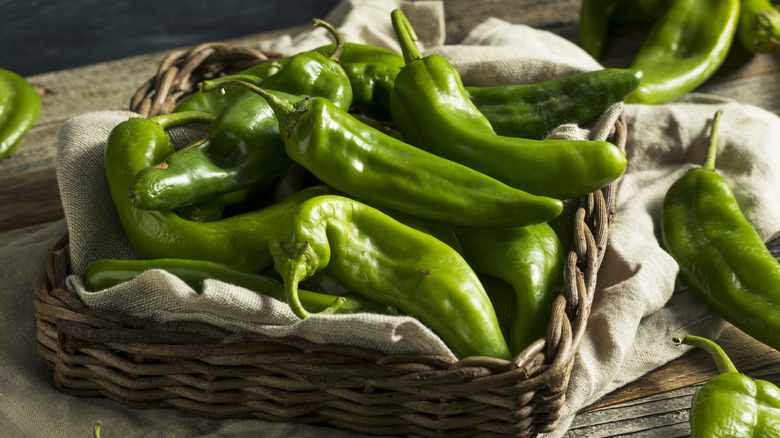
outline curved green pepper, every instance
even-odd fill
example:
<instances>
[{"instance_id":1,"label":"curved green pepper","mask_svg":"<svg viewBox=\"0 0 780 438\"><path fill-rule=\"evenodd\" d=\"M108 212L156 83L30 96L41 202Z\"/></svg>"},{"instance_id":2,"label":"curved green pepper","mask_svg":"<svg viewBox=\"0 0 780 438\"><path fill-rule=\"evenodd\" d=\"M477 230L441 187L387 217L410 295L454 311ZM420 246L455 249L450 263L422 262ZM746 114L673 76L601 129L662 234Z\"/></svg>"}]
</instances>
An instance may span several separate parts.
<instances>
[{"instance_id":1,"label":"curved green pepper","mask_svg":"<svg viewBox=\"0 0 780 438\"><path fill-rule=\"evenodd\" d=\"M638 87L625 101L631 103L658 104L668 102L678 98L699 86L713 75L723 63L729 51L736 31L740 13L740 0L676 0L653 26L635 56L631 68L642 71L643 77Z\"/></svg>"},{"instance_id":2,"label":"curved green pepper","mask_svg":"<svg viewBox=\"0 0 780 438\"><path fill-rule=\"evenodd\" d=\"M285 301L285 290L282 283L267 276L235 268L231 266L204 260L176 259L133 260L99 259L92 262L85 271L83 281L86 289L92 291L105 289L133 279L147 270L157 269L166 271L181 279L198 293L202 293L204 280L213 279L248 289L279 300ZM389 306L382 305L357 294L349 293L344 295L343 305L339 308L338 313L353 313L364 312L397 315L397 310ZM308 307L321 311L331 305L336 297L331 295L304 290L300 290L300 299Z\"/></svg>"},{"instance_id":3,"label":"curved green pepper","mask_svg":"<svg viewBox=\"0 0 780 438\"><path fill-rule=\"evenodd\" d=\"M164 129L168 127L186 123L209 123L212 119L211 115L187 112L161 116L150 119L140 117L132 118L117 125L110 133L105 152L104 163L112 199L123 229L135 251L143 259L166 258L187 258L214 261L252 271L257 271L271 264L272 260L268 248L268 234L273 224L283 212L305 199L330 192L327 188L320 186L310 187L266 208L212 222L193 222L182 218L171 211L155 211L138 209L132 205L128 191L131 180L139 171L161 161L173 152L174 148Z\"/></svg>"},{"instance_id":4,"label":"curved green pepper","mask_svg":"<svg viewBox=\"0 0 780 438\"><path fill-rule=\"evenodd\" d=\"M167 210L203 201L217 195L246 188L263 189L269 187L275 180L292 166L293 162L286 154L274 113L263 98L251 93L240 97L219 114L209 128L204 139L167 157L164 162L141 171L133 180L130 189L134 205L141 209ZM288 101L298 100L297 96L323 96L346 111L352 104L352 92L350 81L338 60L343 42L339 34L325 22L316 22L333 32L338 42L331 56L318 52L304 52L294 56L276 73L260 83L267 90ZM229 77L204 82L204 89L214 89Z\"/></svg>"},{"instance_id":5,"label":"curved green pepper","mask_svg":"<svg viewBox=\"0 0 780 438\"><path fill-rule=\"evenodd\" d=\"M770 0L741 0L741 7L740 16L737 31L737 37L743 47L751 53L764 52L775 52L780 50L780 12Z\"/></svg>"},{"instance_id":6,"label":"curved green pepper","mask_svg":"<svg viewBox=\"0 0 780 438\"><path fill-rule=\"evenodd\" d=\"M594 59L600 59L603 53L605 47L610 26L610 22L621 0L582 0L579 13L578 34L580 44Z\"/></svg>"},{"instance_id":7,"label":"curved green pepper","mask_svg":"<svg viewBox=\"0 0 780 438\"><path fill-rule=\"evenodd\" d=\"M562 213L562 202L551 198L536 196L510 187L472 169L434 155L407 144L383 132L365 125L347 112L323 98L304 98L294 106L248 83L237 82L221 84L246 87L266 98L276 115L288 155L326 184L355 198L428 219L471 225L500 226L519 226L547 222Z\"/></svg>"},{"instance_id":8,"label":"curved green pepper","mask_svg":"<svg viewBox=\"0 0 780 438\"><path fill-rule=\"evenodd\" d=\"M692 398L689 421L692 438L731 437L780 437L780 388L768 380L754 379L738 372L733 363L719 345L711 340L696 336L687 335L673 338L673 343L691 345L707 351L713 358L720 374L709 380L702 386L696 390Z\"/></svg>"},{"instance_id":9,"label":"curved green pepper","mask_svg":"<svg viewBox=\"0 0 780 438\"><path fill-rule=\"evenodd\" d=\"M494 276L507 282L514 288L517 299L508 337L509 347L512 355L518 355L530 344L546 335L553 301L559 292L563 283L564 263L564 250L558 236L549 224L545 223L526 227L488 228L454 226L458 241L462 247L465 259L476 272Z\"/></svg>"},{"instance_id":10,"label":"curved green pepper","mask_svg":"<svg viewBox=\"0 0 780 438\"><path fill-rule=\"evenodd\" d=\"M562 199L578 197L602 188L619 177L627 165L625 154L613 144L605 141L535 140L497 135L488 121L470 100L457 71L445 58L436 55L422 56L414 45L413 31L407 19L397 8L392 15L394 27L408 64L397 75L391 98L391 113L405 141L440 156L460 163L492 177L510 186L537 195Z\"/></svg>"},{"instance_id":11,"label":"curved green pepper","mask_svg":"<svg viewBox=\"0 0 780 438\"><path fill-rule=\"evenodd\" d=\"M294 162L286 155L274 114L264 99L249 93L240 97L220 114L209 127L204 137L182 149L172 153L161 162L140 171L134 177L129 186L131 200L136 208L151 210L169 210L205 201L219 195L244 189L261 190L271 186ZM269 90L281 99L297 101L299 97L286 93Z\"/></svg>"},{"instance_id":12,"label":"curved green pepper","mask_svg":"<svg viewBox=\"0 0 780 438\"><path fill-rule=\"evenodd\" d=\"M532 84L523 84L488 87L464 87L477 108L488 120L494 131L499 135L541 140L560 125L568 123L584 124L593 120L602 114L611 106L622 101L635 90L641 79L642 73L636 70L611 68L577 74Z\"/></svg>"},{"instance_id":13,"label":"curved green pepper","mask_svg":"<svg viewBox=\"0 0 780 438\"><path fill-rule=\"evenodd\" d=\"M715 158L717 147L717 129L721 111L717 111L712 124L711 142L705 164L689 171L669 188L663 203L661 219L662 240L667 250L678 263L680 278L699 298L724 319L749 335L775 349L780 348L780 263L773 257L760 237L744 216L727 181L715 171Z\"/></svg>"},{"instance_id":14,"label":"curved green pepper","mask_svg":"<svg viewBox=\"0 0 780 438\"><path fill-rule=\"evenodd\" d=\"M19 146L23 137L35 122L40 114L41 106L41 101L40 97L32 85L19 75L11 71L0 68L0 160L12 154Z\"/></svg>"},{"instance_id":15,"label":"curved green pepper","mask_svg":"<svg viewBox=\"0 0 780 438\"><path fill-rule=\"evenodd\" d=\"M599 59L603 56L608 40L611 27L618 25L626 25L649 24L660 18L673 0L583 0L580 9L578 27L578 36L581 46L595 59Z\"/></svg>"},{"instance_id":16,"label":"curved green pepper","mask_svg":"<svg viewBox=\"0 0 780 438\"><path fill-rule=\"evenodd\" d=\"M434 237L405 225L369 206L341 196L327 195L314 198L301 204L281 217L274 227L270 243L275 269L283 276L288 304L302 318L311 314L298 299L297 283L321 269L351 289L375 301L398 308L402 312L415 316L438 333L455 354L463 357L476 355L510 359L510 353L499 327L495 312L479 280L462 257L454 250Z\"/></svg>"}]
</instances>

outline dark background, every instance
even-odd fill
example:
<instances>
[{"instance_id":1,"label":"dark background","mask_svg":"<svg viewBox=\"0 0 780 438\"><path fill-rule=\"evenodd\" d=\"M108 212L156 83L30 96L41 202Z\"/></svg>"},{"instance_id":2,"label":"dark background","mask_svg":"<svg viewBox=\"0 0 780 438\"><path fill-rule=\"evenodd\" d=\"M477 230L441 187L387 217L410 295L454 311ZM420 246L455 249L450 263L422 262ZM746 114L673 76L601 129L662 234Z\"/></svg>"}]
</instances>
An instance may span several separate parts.
<instances>
[{"instance_id":1,"label":"dark background","mask_svg":"<svg viewBox=\"0 0 780 438\"><path fill-rule=\"evenodd\" d=\"M138 55L191 46L202 42L227 39L307 24L312 17L324 17L338 4L340 0L213 0L209 1L121 0L0 0L0 67L27 76Z\"/></svg>"}]
</instances>

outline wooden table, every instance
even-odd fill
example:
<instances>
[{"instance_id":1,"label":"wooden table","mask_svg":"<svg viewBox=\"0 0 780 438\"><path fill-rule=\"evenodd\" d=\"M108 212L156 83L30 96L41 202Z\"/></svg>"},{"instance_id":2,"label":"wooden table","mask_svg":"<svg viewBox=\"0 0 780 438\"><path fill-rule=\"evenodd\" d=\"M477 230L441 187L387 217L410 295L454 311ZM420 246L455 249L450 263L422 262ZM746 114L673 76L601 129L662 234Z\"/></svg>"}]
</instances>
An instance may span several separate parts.
<instances>
[{"instance_id":1,"label":"wooden table","mask_svg":"<svg viewBox=\"0 0 780 438\"><path fill-rule=\"evenodd\" d=\"M166 51L136 57L36 75L27 78L38 88L43 100L43 110L37 123L25 138L21 147L13 156L0 162L0 247L44 227L64 217L55 173L56 143L59 128L68 118L90 111L127 108L130 97L137 87L154 74L156 68ZM702 351L695 351L610 394L577 416L567 436L610 436L615 435L664 437L685 436L689 434L687 419L691 396L696 387L716 374L713 363ZM577 43L577 24L580 2L576 0L493 0L474 3L469 0L449 0L445 2L447 43L457 44L469 29L489 16L496 16L513 23L525 24L551 31ZM741 50L734 50L722 69L698 90L753 104L780 115L780 57L772 55L749 56ZM753 340L731 326L727 326L719 341L741 371L760 378L780 383L780 353ZM607 67L626 67L641 40L643 28L617 29L617 35L602 61ZM251 45L263 39L303 31L307 26L246 36L229 42Z\"/></svg>"}]
</instances>

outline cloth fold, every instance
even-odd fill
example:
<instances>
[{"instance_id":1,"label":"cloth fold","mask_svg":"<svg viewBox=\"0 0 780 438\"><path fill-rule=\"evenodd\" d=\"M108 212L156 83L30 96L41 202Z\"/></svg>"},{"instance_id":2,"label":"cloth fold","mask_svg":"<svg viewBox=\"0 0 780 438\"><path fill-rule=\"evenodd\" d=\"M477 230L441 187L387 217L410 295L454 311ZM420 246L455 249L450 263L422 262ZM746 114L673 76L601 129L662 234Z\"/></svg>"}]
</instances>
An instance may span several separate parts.
<instances>
[{"instance_id":1,"label":"cloth fold","mask_svg":"<svg viewBox=\"0 0 780 438\"><path fill-rule=\"evenodd\" d=\"M618 188L616 217L600 272L588 327L576 359L558 430L548 436L564 436L577 411L609 392L680 356L685 350L670 343L671 335L690 334L716 338L724 323L692 294L675 283L677 266L660 245L658 225L661 203L666 189L689 168L703 163L710 120L717 109L722 109L717 168L732 185L745 214L767 241L780 233L780 161L767 159L780 147L780 118L762 109L713 96L692 93L679 101L660 106L616 105L594 123L584 127L562 126L554 135L601 137L622 111L627 118L629 166ZM111 128L134 113L109 111L82 115L67 121L59 140L58 178L67 219L0 249L0 292L6 299L0 310L0 338L6 347L0 358L0 412L6 431L15 436L78 436L88 434L97 419L103 422L105 434L118 430L126 436L164 436L217 437L257 435L269 437L298 436L364 436L322 426L274 424L258 420L210 421L170 409L136 410L106 399L80 399L58 393L51 384L51 371L45 368L35 354L34 281L41 271L46 253L66 230L70 232L75 273L68 282L91 306L109 308L116 305L117 298L85 291L78 276L90 261L102 257L133 258L132 249L115 237L118 229L103 174L101 147ZM391 9L401 6L418 32L424 54L437 53L452 61L468 85L485 86L506 83L530 83L603 68L575 44L549 32L492 18L475 27L459 45L444 45L444 16L441 2L345 0L325 18L341 31L348 41L362 42L398 50L389 19ZM251 292L209 281L203 295L196 295L177 278L161 272L150 272L138 278L145 296L158 297L152 306L134 306L153 319L204 313L197 308L205 302L219 302L218 323L235 330L262 330L270 324L289 330L297 324L290 311ZM425 348L448 352L441 342L426 336L424 327L411 318L393 331L369 321L385 337L392 338L391 351L407 352ZM330 42L330 37L320 28L295 36L263 42L260 48L292 53ZM237 307L272 307L273 320L261 323L230 312ZM160 284L173 285L179 297L159 298ZM348 343L357 342L347 326L334 337ZM160 300L173 299L174 309Z\"/></svg>"}]
</instances>

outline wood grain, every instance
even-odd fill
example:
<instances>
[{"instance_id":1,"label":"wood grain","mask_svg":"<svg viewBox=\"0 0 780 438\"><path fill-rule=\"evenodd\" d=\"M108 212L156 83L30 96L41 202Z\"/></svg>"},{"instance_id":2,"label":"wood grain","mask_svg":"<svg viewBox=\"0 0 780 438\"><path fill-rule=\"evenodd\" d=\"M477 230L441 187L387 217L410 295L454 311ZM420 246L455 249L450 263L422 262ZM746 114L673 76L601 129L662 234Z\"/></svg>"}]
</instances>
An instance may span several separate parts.
<instances>
[{"instance_id":1,"label":"wood grain","mask_svg":"<svg viewBox=\"0 0 780 438\"><path fill-rule=\"evenodd\" d=\"M0 204L5 206L0 212L0 231L8 231L20 228L52 222L63 217L64 215L54 168L46 168L27 173L12 176L0 180ZM22 192L25 196L19 196Z\"/></svg>"},{"instance_id":2,"label":"wood grain","mask_svg":"<svg viewBox=\"0 0 780 438\"><path fill-rule=\"evenodd\" d=\"M661 367L633 382L609 394L590 406L584 409L583 412L590 411L625 402L642 398L650 394L659 394L690 386L700 385L716 375L717 370L711 356L707 353L700 349L692 349L688 354ZM731 325L727 324L718 340L721 346L731 358L738 370L744 373L780 364L780 352L757 341Z\"/></svg>"}]
</instances>

